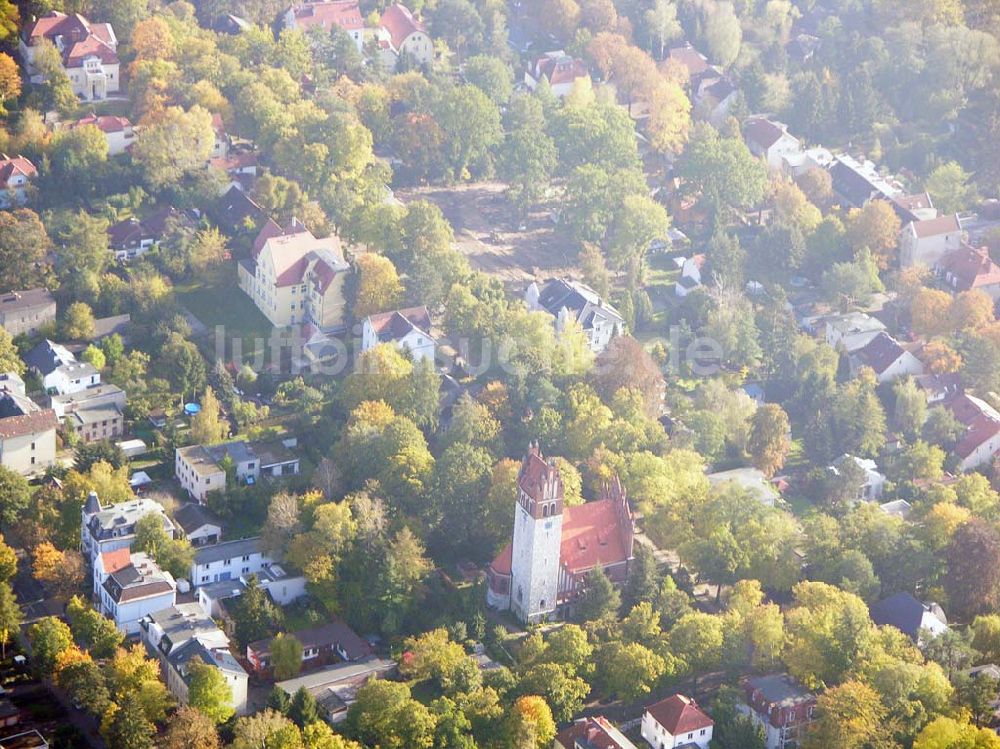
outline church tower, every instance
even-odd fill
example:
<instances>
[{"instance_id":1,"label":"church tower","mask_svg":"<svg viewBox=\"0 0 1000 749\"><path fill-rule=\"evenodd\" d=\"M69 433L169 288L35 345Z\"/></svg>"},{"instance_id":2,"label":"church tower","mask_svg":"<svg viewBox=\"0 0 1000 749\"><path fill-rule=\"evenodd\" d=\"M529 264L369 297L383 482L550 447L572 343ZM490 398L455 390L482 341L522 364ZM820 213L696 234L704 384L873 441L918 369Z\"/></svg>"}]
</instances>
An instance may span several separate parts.
<instances>
[{"instance_id":1,"label":"church tower","mask_svg":"<svg viewBox=\"0 0 1000 749\"><path fill-rule=\"evenodd\" d=\"M564 491L555 460L545 460L536 443L530 446L519 473L517 483L518 492L515 513L511 560L510 608L523 623L536 622L550 618L557 608Z\"/></svg>"}]
</instances>

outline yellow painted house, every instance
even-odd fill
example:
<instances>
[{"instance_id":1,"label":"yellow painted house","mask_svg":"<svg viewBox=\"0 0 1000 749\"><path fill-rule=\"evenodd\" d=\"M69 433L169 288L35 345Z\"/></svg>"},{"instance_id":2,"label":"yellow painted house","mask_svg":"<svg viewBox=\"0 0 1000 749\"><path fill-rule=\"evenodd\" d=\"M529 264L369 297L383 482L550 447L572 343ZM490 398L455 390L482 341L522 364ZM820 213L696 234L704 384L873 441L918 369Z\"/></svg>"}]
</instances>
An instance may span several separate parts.
<instances>
[{"instance_id":1,"label":"yellow painted house","mask_svg":"<svg viewBox=\"0 0 1000 749\"><path fill-rule=\"evenodd\" d=\"M333 236L318 240L297 218L283 228L273 220L268 221L255 240L250 257L239 263L239 285L274 326L279 327L308 323L326 329L344 326L347 320L344 280L351 269L344 257L339 239Z\"/></svg>"}]
</instances>

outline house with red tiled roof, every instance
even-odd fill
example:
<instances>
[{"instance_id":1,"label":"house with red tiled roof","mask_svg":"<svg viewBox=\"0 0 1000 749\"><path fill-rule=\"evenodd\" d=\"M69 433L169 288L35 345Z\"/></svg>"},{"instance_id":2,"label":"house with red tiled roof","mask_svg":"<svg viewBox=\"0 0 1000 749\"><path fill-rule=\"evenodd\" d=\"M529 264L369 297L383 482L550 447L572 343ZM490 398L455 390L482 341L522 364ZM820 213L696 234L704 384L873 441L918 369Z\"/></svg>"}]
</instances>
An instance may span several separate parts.
<instances>
[{"instance_id":1,"label":"house with red tiled roof","mask_svg":"<svg viewBox=\"0 0 1000 749\"><path fill-rule=\"evenodd\" d=\"M405 56L417 65L425 65L431 62L434 55L433 44L423 22L404 5L395 2L382 13L379 23L379 39L383 62L389 69L394 69L400 58Z\"/></svg>"},{"instance_id":2,"label":"house with red tiled roof","mask_svg":"<svg viewBox=\"0 0 1000 749\"><path fill-rule=\"evenodd\" d=\"M365 37L365 21L360 8L359 0L327 0L318 2L307 2L293 5L286 9L282 17L284 28L299 30L304 32L312 28L318 28L328 33L336 28L345 32L354 40L359 52L363 52Z\"/></svg>"},{"instance_id":3,"label":"house with red tiled roof","mask_svg":"<svg viewBox=\"0 0 1000 749\"><path fill-rule=\"evenodd\" d=\"M161 569L153 559L144 553L131 553L128 548L113 552L106 552L99 557L103 563L105 556L111 556L112 568L106 569L98 591L101 613L112 619L119 630L127 635L139 634L139 621L148 614L175 606L176 599L176 582L170 573Z\"/></svg>"},{"instance_id":4,"label":"house with red tiled roof","mask_svg":"<svg viewBox=\"0 0 1000 749\"><path fill-rule=\"evenodd\" d=\"M959 468L964 472L989 463L1000 450L1000 413L986 402L965 392L960 392L946 400L943 404L964 427L965 431L953 449L959 460Z\"/></svg>"},{"instance_id":5,"label":"house with red tiled roof","mask_svg":"<svg viewBox=\"0 0 1000 749\"><path fill-rule=\"evenodd\" d=\"M276 327L310 323L325 329L342 327L346 322L346 302L343 284L351 268L345 261L340 241L335 235L318 240L301 222L293 218L285 228L269 220L255 240L250 257L242 259L238 265L239 286Z\"/></svg>"},{"instance_id":6,"label":"house with red tiled roof","mask_svg":"<svg viewBox=\"0 0 1000 749\"><path fill-rule=\"evenodd\" d=\"M911 352L902 347L894 338L883 331L874 336L866 345L856 351L850 358L852 373L856 375L861 366L872 368L879 384L888 383L905 376L921 376L924 372L923 363Z\"/></svg>"},{"instance_id":7,"label":"house with red tiled roof","mask_svg":"<svg viewBox=\"0 0 1000 749\"><path fill-rule=\"evenodd\" d=\"M543 79L547 81L552 92L557 98L562 99L571 92L575 83L579 79L590 79L588 67L582 59L572 57L561 50L548 52L534 62L524 75L524 83L529 90L534 91Z\"/></svg>"},{"instance_id":8,"label":"house with red tiled roof","mask_svg":"<svg viewBox=\"0 0 1000 749\"><path fill-rule=\"evenodd\" d=\"M646 707L641 722L641 735L654 749L673 749L677 747L690 747L690 749L708 749L712 736L714 721L703 711L693 699L679 694L675 694Z\"/></svg>"},{"instance_id":9,"label":"house with red tiled roof","mask_svg":"<svg viewBox=\"0 0 1000 749\"><path fill-rule=\"evenodd\" d=\"M118 40L111 25L107 23L92 23L78 13L68 15L54 10L25 27L19 40L20 54L28 70L33 83L40 83L42 79L33 66L36 51L44 40L54 45L60 55L74 94L86 101L104 99L120 90L120 63L117 53Z\"/></svg>"},{"instance_id":10,"label":"house with red tiled roof","mask_svg":"<svg viewBox=\"0 0 1000 749\"><path fill-rule=\"evenodd\" d=\"M37 169L29 159L20 155L12 158L4 154L0 154L0 207L5 208L15 205L24 205L27 201L29 184L37 175Z\"/></svg>"},{"instance_id":11,"label":"house with red tiled roof","mask_svg":"<svg viewBox=\"0 0 1000 749\"><path fill-rule=\"evenodd\" d=\"M135 136L134 126L127 117L107 115L97 115L93 112L67 126L71 130L86 126L96 127L104 136L108 144L108 156L115 156L125 153L134 142Z\"/></svg>"},{"instance_id":12,"label":"house with red tiled roof","mask_svg":"<svg viewBox=\"0 0 1000 749\"><path fill-rule=\"evenodd\" d=\"M634 743L627 738L621 731L603 716L593 716L579 719L556 735L554 742L554 749L637 749Z\"/></svg>"},{"instance_id":13,"label":"house with red tiled roof","mask_svg":"<svg viewBox=\"0 0 1000 749\"><path fill-rule=\"evenodd\" d=\"M512 611L521 622L537 622L569 614L575 600L585 588L588 575L601 568L615 584L624 584L633 555L634 518L623 487L616 477L603 488L601 499L570 507L564 507L564 490L557 463L543 456L537 445L531 445L518 473L513 539L492 561L487 570L487 604L492 608Z\"/></svg>"},{"instance_id":14,"label":"house with red tiled roof","mask_svg":"<svg viewBox=\"0 0 1000 749\"><path fill-rule=\"evenodd\" d=\"M433 362L437 343L431 332L431 322L429 312L425 306L421 306L371 315L365 318L362 324L362 339L361 350L366 351L382 343L391 343L408 353L414 361L425 359Z\"/></svg>"},{"instance_id":15,"label":"house with red tiled roof","mask_svg":"<svg viewBox=\"0 0 1000 749\"><path fill-rule=\"evenodd\" d=\"M932 268L939 264L945 254L961 248L964 238L963 231L957 214L947 214L930 219L911 221L902 228L899 241L900 251L900 264L904 268L920 265Z\"/></svg>"},{"instance_id":16,"label":"house with red tiled roof","mask_svg":"<svg viewBox=\"0 0 1000 749\"><path fill-rule=\"evenodd\" d=\"M898 195L892 198L892 205L900 219L905 223L936 218L939 214L934 206L931 197L927 192L908 195Z\"/></svg>"},{"instance_id":17,"label":"house with red tiled roof","mask_svg":"<svg viewBox=\"0 0 1000 749\"><path fill-rule=\"evenodd\" d=\"M748 717L764 731L766 749L792 749L800 746L814 718L816 696L805 689L802 685L787 674L772 674L748 679L744 685L744 702L738 706L739 711Z\"/></svg>"},{"instance_id":18,"label":"house with red tiled roof","mask_svg":"<svg viewBox=\"0 0 1000 749\"><path fill-rule=\"evenodd\" d=\"M968 245L962 247L946 254L942 257L935 269L944 284L956 294L964 291L977 290L987 294L996 302L1000 297L1000 266L993 262L986 248L974 248Z\"/></svg>"}]
</instances>

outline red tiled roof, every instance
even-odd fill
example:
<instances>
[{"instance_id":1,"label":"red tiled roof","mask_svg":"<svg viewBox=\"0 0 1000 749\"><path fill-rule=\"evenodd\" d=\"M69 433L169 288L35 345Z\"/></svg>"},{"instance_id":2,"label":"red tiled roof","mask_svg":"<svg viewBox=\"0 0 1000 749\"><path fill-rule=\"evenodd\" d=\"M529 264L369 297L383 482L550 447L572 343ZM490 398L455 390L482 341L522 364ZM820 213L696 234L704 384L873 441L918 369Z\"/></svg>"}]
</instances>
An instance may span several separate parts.
<instances>
[{"instance_id":1,"label":"red tiled roof","mask_svg":"<svg viewBox=\"0 0 1000 749\"><path fill-rule=\"evenodd\" d=\"M73 129L89 125L96 127L104 133L121 132L133 125L128 118L109 115L103 115L99 116L93 113L91 113L71 124L68 128Z\"/></svg>"},{"instance_id":2,"label":"red tiled roof","mask_svg":"<svg viewBox=\"0 0 1000 749\"><path fill-rule=\"evenodd\" d=\"M531 449L527 455L518 476L518 484L521 490L530 497L538 500L542 497L545 485L553 479L558 481L558 468L548 463L537 449Z\"/></svg>"},{"instance_id":3,"label":"red tiled roof","mask_svg":"<svg viewBox=\"0 0 1000 749\"><path fill-rule=\"evenodd\" d=\"M625 738L607 719L602 716L582 718L556 735L555 740L557 744L568 749L573 749L577 746L583 746L589 749L623 749L635 745L622 743L615 735Z\"/></svg>"},{"instance_id":4,"label":"red tiled roof","mask_svg":"<svg viewBox=\"0 0 1000 749\"><path fill-rule=\"evenodd\" d=\"M582 60L565 55L558 55L553 53L542 57L537 60L534 67L534 76L537 80L544 76L551 85L555 85L573 82L579 78L584 78L590 76L586 63Z\"/></svg>"},{"instance_id":5,"label":"red tiled roof","mask_svg":"<svg viewBox=\"0 0 1000 749\"><path fill-rule=\"evenodd\" d=\"M966 432L959 441L954 450L959 457L964 459L974 452L976 448L1000 432L1000 415L987 404L965 393L959 393L948 400L945 404L959 422L966 426Z\"/></svg>"},{"instance_id":6,"label":"red tiled roof","mask_svg":"<svg viewBox=\"0 0 1000 749\"><path fill-rule=\"evenodd\" d=\"M931 219L911 222L912 230L918 238L924 238L936 236L953 232L961 231L961 227L957 215L950 214Z\"/></svg>"},{"instance_id":7,"label":"red tiled roof","mask_svg":"<svg viewBox=\"0 0 1000 749\"><path fill-rule=\"evenodd\" d=\"M893 202L906 211L911 211L929 209L934 207L930 195L926 192L916 194L894 197Z\"/></svg>"},{"instance_id":8,"label":"red tiled roof","mask_svg":"<svg viewBox=\"0 0 1000 749\"><path fill-rule=\"evenodd\" d=\"M705 57L690 45L673 48L668 51L668 58L678 62L684 66L692 77L709 70L711 66Z\"/></svg>"},{"instance_id":9,"label":"red tiled roof","mask_svg":"<svg viewBox=\"0 0 1000 749\"><path fill-rule=\"evenodd\" d=\"M380 25L388 31L392 45L398 51L407 37L416 32L425 32L425 28L422 22L414 17L409 9L401 4L397 3L392 5L382 13Z\"/></svg>"},{"instance_id":10,"label":"red tiled roof","mask_svg":"<svg viewBox=\"0 0 1000 749\"><path fill-rule=\"evenodd\" d=\"M209 165L223 171L227 171L243 169L249 167L256 167L258 164L258 158L256 154L251 152L244 152L242 153L236 153L223 157L214 157L209 160Z\"/></svg>"},{"instance_id":11,"label":"red tiled roof","mask_svg":"<svg viewBox=\"0 0 1000 749\"><path fill-rule=\"evenodd\" d=\"M277 222L269 217L255 239L252 248L252 255L255 260L269 239L282 235L285 231Z\"/></svg>"},{"instance_id":12,"label":"red tiled roof","mask_svg":"<svg viewBox=\"0 0 1000 749\"><path fill-rule=\"evenodd\" d=\"M335 0L331 2L304 3L291 8L297 24L302 27L320 26L327 30L335 26L345 30L359 30L364 28L364 20L361 13L358 0Z\"/></svg>"},{"instance_id":13,"label":"red tiled roof","mask_svg":"<svg viewBox=\"0 0 1000 749\"><path fill-rule=\"evenodd\" d=\"M940 269L952 277L947 279L956 290L963 291L1000 284L1000 268L990 258L987 249L983 248L978 249L968 246L964 246L945 255L940 262Z\"/></svg>"},{"instance_id":14,"label":"red tiled roof","mask_svg":"<svg viewBox=\"0 0 1000 749\"><path fill-rule=\"evenodd\" d=\"M88 21L82 16L78 14L67 15L58 11L51 11L50 13L40 18L24 30L24 38L31 44L35 44L43 37L53 40L57 36L67 37L71 40L82 39L90 33L90 26Z\"/></svg>"},{"instance_id":15,"label":"red tiled roof","mask_svg":"<svg viewBox=\"0 0 1000 749\"><path fill-rule=\"evenodd\" d=\"M225 126L221 114L217 113L212 113L211 120L211 124L214 132L221 137L225 137L226 133Z\"/></svg>"},{"instance_id":16,"label":"red tiled roof","mask_svg":"<svg viewBox=\"0 0 1000 749\"><path fill-rule=\"evenodd\" d=\"M131 550L127 547L118 550L101 553L102 564L105 573L111 574L127 567L131 564Z\"/></svg>"},{"instance_id":17,"label":"red tiled roof","mask_svg":"<svg viewBox=\"0 0 1000 749\"><path fill-rule=\"evenodd\" d=\"M31 177L37 176L37 170L32 162L28 159L20 155L11 159L5 156L0 159L0 181L7 183L15 175L20 174L30 178Z\"/></svg>"},{"instance_id":18,"label":"red tiled roof","mask_svg":"<svg viewBox=\"0 0 1000 749\"><path fill-rule=\"evenodd\" d=\"M431 321L428 309L424 306L409 308L371 315L369 319L376 334L380 340L396 340L406 335L415 328L430 336Z\"/></svg>"},{"instance_id":19,"label":"red tiled roof","mask_svg":"<svg viewBox=\"0 0 1000 749\"><path fill-rule=\"evenodd\" d=\"M0 419L0 439L5 439L33 434L37 434L58 428L58 422L54 411L50 409L45 409L25 415L15 415Z\"/></svg>"},{"instance_id":20,"label":"red tiled roof","mask_svg":"<svg viewBox=\"0 0 1000 749\"><path fill-rule=\"evenodd\" d=\"M647 707L646 711L668 732L675 737L704 728L712 727L715 723L701 710L693 699L678 694L674 694L667 698Z\"/></svg>"},{"instance_id":21,"label":"red tiled roof","mask_svg":"<svg viewBox=\"0 0 1000 749\"><path fill-rule=\"evenodd\" d=\"M583 574L596 567L606 567L627 561L629 557L628 539L629 529L623 528L621 517L617 511L615 499L603 499L565 508L563 512L560 563L571 574ZM490 565L494 572L501 575L511 575L512 549L509 543L497 556Z\"/></svg>"},{"instance_id":22,"label":"red tiled roof","mask_svg":"<svg viewBox=\"0 0 1000 749\"><path fill-rule=\"evenodd\" d=\"M80 41L74 43L66 48L63 57L64 66L68 68L81 67L86 59L97 56L103 64L117 64L119 59L114 49L96 36L92 35Z\"/></svg>"}]
</instances>

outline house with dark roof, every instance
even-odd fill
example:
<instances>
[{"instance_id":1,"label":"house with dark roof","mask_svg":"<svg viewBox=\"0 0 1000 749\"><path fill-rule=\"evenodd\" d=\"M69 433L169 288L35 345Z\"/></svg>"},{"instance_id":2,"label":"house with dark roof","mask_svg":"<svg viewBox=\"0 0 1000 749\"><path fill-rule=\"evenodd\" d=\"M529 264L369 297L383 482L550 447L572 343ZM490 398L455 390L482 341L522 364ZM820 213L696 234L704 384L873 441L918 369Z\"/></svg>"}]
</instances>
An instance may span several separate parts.
<instances>
[{"instance_id":1,"label":"house with dark roof","mask_svg":"<svg viewBox=\"0 0 1000 749\"><path fill-rule=\"evenodd\" d=\"M224 523L205 506L196 502L191 502L184 505L174 512L173 520L193 547L213 545L223 540Z\"/></svg>"},{"instance_id":2,"label":"house with dark roof","mask_svg":"<svg viewBox=\"0 0 1000 749\"><path fill-rule=\"evenodd\" d=\"M531 445L517 477L517 494L514 505L515 521L512 541L494 558L487 570L487 604L492 608L511 611L523 622L535 622L570 613L574 601L585 588L588 575L599 567L616 584L624 584L633 555L634 518L624 489L616 477L602 488L601 499L570 507L563 506L563 485L556 462L545 459L536 445Z\"/></svg>"},{"instance_id":3,"label":"house with dark roof","mask_svg":"<svg viewBox=\"0 0 1000 749\"><path fill-rule=\"evenodd\" d=\"M764 160L773 171L782 170L785 166L785 161L788 156L796 156L801 153L802 147L800 141L789 133L786 124L763 117L753 117L746 121L743 128L744 139L752 154Z\"/></svg>"},{"instance_id":4,"label":"house with dark roof","mask_svg":"<svg viewBox=\"0 0 1000 749\"><path fill-rule=\"evenodd\" d=\"M361 350L366 351L382 343L390 343L408 353L414 361L426 359L434 362L437 341L431 332L430 314L426 307L421 306L370 315L362 323L362 337Z\"/></svg>"},{"instance_id":5,"label":"house with dark roof","mask_svg":"<svg viewBox=\"0 0 1000 749\"><path fill-rule=\"evenodd\" d=\"M43 387L48 393L61 395L75 393L99 384L101 377L100 372L88 362L79 362L67 347L45 338L22 357L25 364L41 378Z\"/></svg>"},{"instance_id":6,"label":"house with dark roof","mask_svg":"<svg viewBox=\"0 0 1000 749\"><path fill-rule=\"evenodd\" d=\"M904 348L891 336L883 331L874 336L866 345L859 349L850 357L852 372L855 376L861 367L870 367L874 372L878 383L883 384L907 376L921 376L924 372L923 363L912 353Z\"/></svg>"},{"instance_id":7,"label":"house with dark roof","mask_svg":"<svg viewBox=\"0 0 1000 749\"><path fill-rule=\"evenodd\" d=\"M253 230L266 216L264 209L237 185L231 185L227 191L220 197L213 210L214 217L219 226L229 234L238 234Z\"/></svg>"},{"instance_id":8,"label":"house with dark roof","mask_svg":"<svg viewBox=\"0 0 1000 749\"><path fill-rule=\"evenodd\" d=\"M173 538L174 526L159 503L149 498L139 497L113 505L103 507L96 492L91 492L81 510L81 550L86 561L92 568L96 568L96 557L107 552L129 549L135 538L136 523L142 518L153 513L160 518L165 532ZM93 591L97 595L101 581L95 573Z\"/></svg>"},{"instance_id":9,"label":"house with dark roof","mask_svg":"<svg viewBox=\"0 0 1000 749\"><path fill-rule=\"evenodd\" d=\"M171 206L167 206L157 210L143 218L131 217L108 227L109 247L117 260L126 262L145 253L155 245L163 240L171 228L182 226L190 227L191 223L184 214Z\"/></svg>"},{"instance_id":10,"label":"house with dark roof","mask_svg":"<svg viewBox=\"0 0 1000 749\"><path fill-rule=\"evenodd\" d=\"M964 239L964 234L957 214L947 214L930 219L911 221L902 227L899 242L901 267L906 268L919 265L932 269L939 265L945 254L961 249Z\"/></svg>"},{"instance_id":11,"label":"house with dark roof","mask_svg":"<svg viewBox=\"0 0 1000 749\"><path fill-rule=\"evenodd\" d=\"M124 565L114 565L106 574L100 588L100 612L114 621L117 628L127 635L139 634L139 621L149 613L174 606L176 598L176 584L170 573L161 569L153 559L144 553L131 554L126 548L110 554L129 555L128 563Z\"/></svg>"},{"instance_id":12,"label":"house with dark roof","mask_svg":"<svg viewBox=\"0 0 1000 749\"><path fill-rule=\"evenodd\" d=\"M149 613L139 621L141 640L158 659L168 688L181 704L187 704L192 663L197 659L218 669L230 688L231 704L239 715L246 712L248 675L230 651L230 639L196 603L183 603Z\"/></svg>"},{"instance_id":13,"label":"house with dark roof","mask_svg":"<svg viewBox=\"0 0 1000 749\"><path fill-rule=\"evenodd\" d=\"M613 337L624 335L626 331L624 319L616 309L607 303L588 285L567 279L549 279L540 287L532 281L525 293L525 302L529 310L546 312L554 317L557 332L561 332L573 323L578 324L586 336L591 350L598 354L605 349Z\"/></svg>"},{"instance_id":14,"label":"house with dark roof","mask_svg":"<svg viewBox=\"0 0 1000 749\"><path fill-rule=\"evenodd\" d=\"M649 744L657 749L682 746L694 749L708 749L712 737L714 722L698 705L693 699L680 694L675 694L646 707L641 722L641 735Z\"/></svg>"},{"instance_id":15,"label":"house with dark roof","mask_svg":"<svg viewBox=\"0 0 1000 749\"><path fill-rule=\"evenodd\" d=\"M351 269L344 257L340 240L335 235L318 240L301 222L294 218L283 228L272 221L268 222L257 236L250 257L242 259L238 265L239 286L275 327L311 323L323 329L344 327L347 318L344 282Z\"/></svg>"},{"instance_id":16,"label":"house with dark roof","mask_svg":"<svg viewBox=\"0 0 1000 749\"><path fill-rule=\"evenodd\" d=\"M588 67L583 60L567 55L563 50L549 51L534 61L524 75L524 84L529 90L534 91L543 79L547 82L554 96L560 99L565 98L572 90L575 83L578 79L590 79Z\"/></svg>"},{"instance_id":17,"label":"house with dark roof","mask_svg":"<svg viewBox=\"0 0 1000 749\"><path fill-rule=\"evenodd\" d=\"M37 170L34 164L24 156L19 155L12 157L5 154L0 154L0 208L6 208L24 205L28 200L28 191L31 181L37 177Z\"/></svg>"},{"instance_id":18,"label":"house with dark roof","mask_svg":"<svg viewBox=\"0 0 1000 749\"><path fill-rule=\"evenodd\" d=\"M829 168L833 189L847 205L860 208L875 199L891 200L904 192L901 187L880 175L874 163L870 161L860 161L846 154L841 154L835 158Z\"/></svg>"},{"instance_id":19,"label":"house with dark roof","mask_svg":"<svg viewBox=\"0 0 1000 749\"><path fill-rule=\"evenodd\" d=\"M813 721L817 697L787 674L772 674L748 679L744 685L744 702L737 708L764 730L766 749L789 749L800 746L809 726Z\"/></svg>"},{"instance_id":20,"label":"house with dark roof","mask_svg":"<svg viewBox=\"0 0 1000 749\"><path fill-rule=\"evenodd\" d=\"M995 303L1000 297L1000 267L991 259L987 248L976 248L963 244L959 249L946 253L939 261L935 269L943 284L955 294L976 289L987 294Z\"/></svg>"},{"instance_id":21,"label":"house with dark roof","mask_svg":"<svg viewBox=\"0 0 1000 749\"><path fill-rule=\"evenodd\" d=\"M33 83L42 83L42 77L34 67L35 52L42 39L50 41L60 53L63 67L68 77L74 94L85 101L104 99L120 90L120 63L117 53L118 40L111 25L107 23L92 23L78 13L68 15L54 10L27 25L19 38L19 50Z\"/></svg>"},{"instance_id":22,"label":"house with dark roof","mask_svg":"<svg viewBox=\"0 0 1000 749\"><path fill-rule=\"evenodd\" d=\"M371 656L373 651L369 643L358 635L344 622L340 619L289 633L302 645L302 663L304 668L310 669L336 662L355 661ZM274 638L267 638L247 644L246 658L256 673L267 672L271 667L271 648Z\"/></svg>"},{"instance_id":23,"label":"house with dark roof","mask_svg":"<svg viewBox=\"0 0 1000 749\"><path fill-rule=\"evenodd\" d=\"M920 391L924 394L928 405L934 405L942 402L963 391L961 376L957 373L943 373L939 374L926 374L914 378L915 383Z\"/></svg>"},{"instance_id":24,"label":"house with dark roof","mask_svg":"<svg viewBox=\"0 0 1000 749\"><path fill-rule=\"evenodd\" d=\"M594 716L578 719L569 726L556 734L554 742L554 749L637 749L634 743L629 740L621 731L603 716Z\"/></svg>"},{"instance_id":25,"label":"house with dark roof","mask_svg":"<svg viewBox=\"0 0 1000 749\"><path fill-rule=\"evenodd\" d=\"M17 390L0 390L0 465L25 476L33 476L43 473L56 462L56 433L58 421L52 409L43 409Z\"/></svg>"},{"instance_id":26,"label":"house with dark roof","mask_svg":"<svg viewBox=\"0 0 1000 749\"><path fill-rule=\"evenodd\" d=\"M925 637L932 638L948 630L947 619L941 607L935 603L923 603L907 592L898 592L871 605L869 610L872 621L879 626L892 626L907 635L915 642L921 642Z\"/></svg>"},{"instance_id":27,"label":"house with dark roof","mask_svg":"<svg viewBox=\"0 0 1000 749\"><path fill-rule=\"evenodd\" d=\"M54 324L57 310L55 299L49 290L44 288L37 288L28 290L12 291L0 295L0 325L14 337L24 334L31 336L36 335L42 326Z\"/></svg>"}]
</instances>

